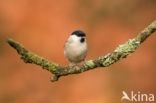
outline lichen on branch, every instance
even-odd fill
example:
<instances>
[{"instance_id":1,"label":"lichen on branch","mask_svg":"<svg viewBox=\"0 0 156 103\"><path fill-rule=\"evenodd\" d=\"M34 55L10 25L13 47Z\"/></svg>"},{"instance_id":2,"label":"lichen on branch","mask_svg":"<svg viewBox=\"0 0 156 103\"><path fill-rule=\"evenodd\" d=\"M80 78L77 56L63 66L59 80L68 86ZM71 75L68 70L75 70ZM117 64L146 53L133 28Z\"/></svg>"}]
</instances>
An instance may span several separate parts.
<instances>
[{"instance_id":1,"label":"lichen on branch","mask_svg":"<svg viewBox=\"0 0 156 103\"><path fill-rule=\"evenodd\" d=\"M68 75L72 74L76 74L84 72L90 70L100 67L107 67L113 64L122 59L127 57L127 56L135 51L140 45L142 43L153 33L156 31L156 20L154 21L142 31L134 38L133 39L129 39L126 43L123 44L118 46L112 53L109 53L104 56L97 57L96 59L92 60L85 61L82 65L76 66L72 66L68 65L66 66L62 66L57 63L55 63L33 53L25 48L24 46L12 39L8 39L7 41L10 46L14 48L21 57L21 58L25 63L29 63L38 65L45 69L49 71L53 74L51 81L56 81L60 78L59 77Z\"/></svg>"}]
</instances>

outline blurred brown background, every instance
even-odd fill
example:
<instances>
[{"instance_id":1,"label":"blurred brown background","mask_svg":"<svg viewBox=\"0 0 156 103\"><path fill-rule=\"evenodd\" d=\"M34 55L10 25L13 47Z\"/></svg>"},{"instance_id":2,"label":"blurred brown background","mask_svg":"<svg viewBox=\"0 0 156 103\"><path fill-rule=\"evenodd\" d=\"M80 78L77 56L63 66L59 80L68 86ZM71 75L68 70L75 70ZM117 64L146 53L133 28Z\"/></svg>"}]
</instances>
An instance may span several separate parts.
<instances>
[{"instance_id":1,"label":"blurred brown background","mask_svg":"<svg viewBox=\"0 0 156 103\"><path fill-rule=\"evenodd\" d=\"M60 80L54 83L50 82L50 73L42 69L38 66L30 64L26 64L20 60L15 50L12 49L6 42L6 38L12 38L22 43L27 48L37 54L55 62L57 62L63 65L68 63L63 54L63 47L64 43L73 30L80 29L87 33L89 48L87 59L92 59L98 56L103 55L112 51L120 44L123 43L129 39L135 37L139 32L156 18L156 0L66 0L68 1L60 0L57 1L53 0L0 0L0 103L121 103L122 91L139 91L143 93L152 93L156 94L156 41L156 36L154 35L144 42L137 51L127 58L109 67L92 70L84 73L60 78Z\"/></svg>"}]
</instances>

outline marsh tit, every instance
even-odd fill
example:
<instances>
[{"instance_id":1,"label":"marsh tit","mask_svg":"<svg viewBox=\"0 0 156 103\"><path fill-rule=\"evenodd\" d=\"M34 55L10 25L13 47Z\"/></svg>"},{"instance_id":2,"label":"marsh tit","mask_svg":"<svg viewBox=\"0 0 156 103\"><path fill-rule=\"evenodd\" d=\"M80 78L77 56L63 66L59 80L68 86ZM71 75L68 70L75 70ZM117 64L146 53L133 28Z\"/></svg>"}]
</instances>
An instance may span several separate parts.
<instances>
[{"instance_id":1,"label":"marsh tit","mask_svg":"<svg viewBox=\"0 0 156 103\"><path fill-rule=\"evenodd\" d=\"M64 54L66 58L67 58L69 62L73 64L77 64L83 61L84 61L85 57L86 57L87 51L88 50L87 45L86 36L84 32L79 30L75 30L77 31L72 32L65 44L64 49Z\"/></svg>"}]
</instances>

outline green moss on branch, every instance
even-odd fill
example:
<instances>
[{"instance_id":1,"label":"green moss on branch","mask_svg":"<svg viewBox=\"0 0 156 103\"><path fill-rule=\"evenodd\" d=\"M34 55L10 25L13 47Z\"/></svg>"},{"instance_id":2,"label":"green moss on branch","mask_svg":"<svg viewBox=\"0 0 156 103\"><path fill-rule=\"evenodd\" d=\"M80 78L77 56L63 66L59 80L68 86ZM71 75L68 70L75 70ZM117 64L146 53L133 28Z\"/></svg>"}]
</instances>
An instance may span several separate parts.
<instances>
[{"instance_id":1,"label":"green moss on branch","mask_svg":"<svg viewBox=\"0 0 156 103\"><path fill-rule=\"evenodd\" d=\"M50 61L31 52L25 48L21 44L17 42L12 39L8 39L7 41L9 45L15 49L24 61L24 62L38 65L45 69L49 71L53 74L52 81L56 81L60 78L59 77L68 75L72 74L76 74L84 72L89 70L94 69L98 67L107 67L111 65L124 58L125 58L136 50L140 45L142 43L153 33L156 31L156 21L154 21L142 31L139 33L137 37L129 40L125 43L123 44L118 46L114 51L114 52L108 54L104 56L101 56L93 60L90 60L83 63L82 65L78 66L67 66L65 67L61 66L58 64Z\"/></svg>"}]
</instances>

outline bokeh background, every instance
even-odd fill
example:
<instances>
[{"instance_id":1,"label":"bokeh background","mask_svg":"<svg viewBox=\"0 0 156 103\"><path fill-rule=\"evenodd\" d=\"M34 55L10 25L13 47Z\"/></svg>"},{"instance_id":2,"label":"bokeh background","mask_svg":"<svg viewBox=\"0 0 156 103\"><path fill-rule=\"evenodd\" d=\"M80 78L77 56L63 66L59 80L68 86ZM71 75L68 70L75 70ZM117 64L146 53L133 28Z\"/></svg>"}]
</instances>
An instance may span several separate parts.
<instances>
[{"instance_id":1,"label":"bokeh background","mask_svg":"<svg viewBox=\"0 0 156 103\"><path fill-rule=\"evenodd\" d=\"M58 81L54 83L50 82L51 73L42 69L38 66L30 64L26 64L20 59L15 50L10 47L6 42L7 38L12 38L18 41L31 51L52 61L65 65L68 63L63 54L63 47L66 40L72 31L80 29L86 32L88 41L89 49L87 60L96 58L97 56L104 55L114 50L118 45L123 43L129 39L135 37L139 32L156 18L156 0L66 0L68 1L60 0L0 0L0 103L122 103L121 99L123 89L128 92L132 91L144 93L151 93L156 94L156 38L155 34L146 40L137 51L127 58L107 68L101 68L85 72L85 73L63 77Z\"/></svg>"}]
</instances>

